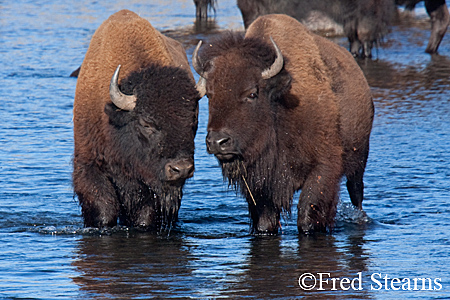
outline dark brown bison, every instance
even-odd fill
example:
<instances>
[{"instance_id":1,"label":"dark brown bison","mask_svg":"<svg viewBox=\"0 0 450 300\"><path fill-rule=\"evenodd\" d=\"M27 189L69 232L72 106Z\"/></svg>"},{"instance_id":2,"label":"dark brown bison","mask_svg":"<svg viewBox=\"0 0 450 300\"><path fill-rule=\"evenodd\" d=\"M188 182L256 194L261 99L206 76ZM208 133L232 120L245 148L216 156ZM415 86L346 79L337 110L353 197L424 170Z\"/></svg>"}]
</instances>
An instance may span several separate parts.
<instances>
[{"instance_id":1,"label":"dark brown bison","mask_svg":"<svg viewBox=\"0 0 450 300\"><path fill-rule=\"evenodd\" d=\"M369 150L369 141L374 111L370 89L361 70L348 51L324 38L313 34L295 19L285 15L266 15L256 19L248 29L245 38L238 34L231 33L200 48L201 42L193 54L193 65L201 76L199 86L209 98L209 113L208 132L206 140L208 152L216 156L229 183L238 186L247 200L254 233L276 233L279 227L280 213L290 211L294 191L302 189L298 205L298 227L300 232L325 231L333 227L337 204L340 179L344 174L347 178L347 186L353 205L361 209L363 198L363 177Z\"/></svg>"},{"instance_id":2,"label":"dark brown bison","mask_svg":"<svg viewBox=\"0 0 450 300\"><path fill-rule=\"evenodd\" d=\"M430 17L431 21L431 32L429 40L425 52L432 54L437 53L438 48L446 32L450 22L450 15L445 0L425 0L425 7L427 12ZM395 0L397 5L405 5L405 9L411 11L415 8L416 4L424 0Z\"/></svg>"},{"instance_id":3,"label":"dark brown bison","mask_svg":"<svg viewBox=\"0 0 450 300\"><path fill-rule=\"evenodd\" d=\"M196 21L206 21L208 18L208 12L212 10L213 11L215 12L215 8L216 0L194 0L194 3L196 7Z\"/></svg>"},{"instance_id":4,"label":"dark brown bison","mask_svg":"<svg viewBox=\"0 0 450 300\"><path fill-rule=\"evenodd\" d=\"M258 16L269 14L286 14L291 16L302 22L310 29L320 31L330 31L337 34L344 33L348 38L350 45L350 51L354 56L363 58L372 56L371 51L374 45L378 43L387 32L395 12L394 0L316 0L312 1L308 0L237 0L238 7L241 11L245 27L247 28Z\"/></svg>"},{"instance_id":5,"label":"dark brown bison","mask_svg":"<svg viewBox=\"0 0 450 300\"><path fill-rule=\"evenodd\" d=\"M172 225L177 218L182 195L182 188L186 179L192 176L194 169L194 138L197 127L198 92L183 48L179 43L163 35L153 28L150 23L129 10L122 10L112 15L94 33L80 71L77 83L74 106L74 133L75 147L73 161L73 185L81 206L85 226L92 227L115 226L119 220L120 224L148 229L158 229Z\"/></svg>"}]
</instances>

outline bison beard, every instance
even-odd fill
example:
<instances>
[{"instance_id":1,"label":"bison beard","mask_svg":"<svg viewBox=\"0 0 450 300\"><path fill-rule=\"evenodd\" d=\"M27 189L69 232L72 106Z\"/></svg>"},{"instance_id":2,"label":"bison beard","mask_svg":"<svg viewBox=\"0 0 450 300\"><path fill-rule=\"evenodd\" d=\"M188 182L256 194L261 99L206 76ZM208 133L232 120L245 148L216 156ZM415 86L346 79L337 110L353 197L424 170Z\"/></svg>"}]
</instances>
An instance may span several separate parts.
<instances>
[{"instance_id":1,"label":"bison beard","mask_svg":"<svg viewBox=\"0 0 450 300\"><path fill-rule=\"evenodd\" d=\"M280 221L280 215L290 216L294 192L299 188L296 188L296 178L298 177L292 169L288 159L274 142L266 147L256 158L246 158L240 157L230 160L219 160L223 175L228 181L229 186L239 190L247 200L252 224L252 233L275 234L281 228ZM333 227L336 213L337 196L328 200L316 202L308 207L304 205L299 205L302 209L298 214L305 219L298 219L305 233L320 232L325 232ZM325 193L333 195L337 195L338 187L338 178L332 183L320 186L329 190L327 191L305 191L304 195L319 193ZM301 204L306 203L306 197L300 199ZM269 138L268 140L275 141L276 139Z\"/></svg>"},{"instance_id":2,"label":"bison beard","mask_svg":"<svg viewBox=\"0 0 450 300\"><path fill-rule=\"evenodd\" d=\"M294 183L286 167L286 160L280 157L275 157L275 151L271 151L271 154L267 153L256 161L250 164L239 158L229 161L219 161L222 169L223 176L228 179L229 185L240 191L247 200L252 222L252 233L270 233L278 231L280 214L290 215L290 207L292 203L294 187Z\"/></svg>"},{"instance_id":3,"label":"bison beard","mask_svg":"<svg viewBox=\"0 0 450 300\"><path fill-rule=\"evenodd\" d=\"M134 188L126 187L127 188L115 186L122 199L129 199L128 201L124 201L119 219L121 225L128 226L135 226L147 230L161 230L170 229L178 219L178 211L181 205L182 191L182 186L171 186L166 184L160 187L160 191L157 192L147 185L143 184L139 184ZM151 223L146 222L149 217L152 218Z\"/></svg>"},{"instance_id":4,"label":"bison beard","mask_svg":"<svg viewBox=\"0 0 450 300\"><path fill-rule=\"evenodd\" d=\"M134 227L145 230L160 230L170 229L178 219L178 211L181 205L182 191L182 184L178 185L163 184L159 187L154 185L152 186L140 180L138 181L129 180L121 181L125 178L115 175L115 178L109 175L103 187L110 186L109 190L111 198L121 199L119 205L110 203L103 206L100 211L98 206L88 202L85 198L83 193L78 192L78 196L82 209L85 225L90 226L99 227L104 226L113 227L116 223L115 217L111 217L112 222L105 222L102 216L109 215L115 215L118 210L119 225ZM74 184L76 184L79 190L84 188L82 185L91 183L85 181L86 177L81 178L82 174L74 173ZM98 181L103 180L103 174L98 177L91 180Z\"/></svg>"}]
</instances>

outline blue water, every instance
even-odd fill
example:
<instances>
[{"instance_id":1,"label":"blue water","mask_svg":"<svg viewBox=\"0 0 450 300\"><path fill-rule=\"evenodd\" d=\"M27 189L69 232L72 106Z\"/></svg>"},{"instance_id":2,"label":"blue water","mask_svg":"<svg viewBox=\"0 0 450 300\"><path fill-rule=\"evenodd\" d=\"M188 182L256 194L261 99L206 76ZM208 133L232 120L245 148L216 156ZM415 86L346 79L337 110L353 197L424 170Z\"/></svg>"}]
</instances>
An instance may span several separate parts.
<instances>
[{"instance_id":1,"label":"blue water","mask_svg":"<svg viewBox=\"0 0 450 300\"><path fill-rule=\"evenodd\" d=\"M376 60L360 63L372 88L376 110L369 160L365 177L366 185L364 207L367 217L352 209L345 188L341 196L336 230L330 235L304 236L297 233L295 208L291 217L282 221L283 233L277 236L253 236L249 234L249 221L246 202L224 183L216 160L207 154L204 143L208 113L206 97L200 101L199 129L196 139L196 175L186 183L178 225L167 234L157 236L122 227L101 231L83 228L81 212L71 186L71 160L73 151L72 110L76 80L68 75L81 64L94 30L111 14L123 8L131 9L149 20L156 28L181 41L187 50L189 59L198 39L208 38L225 29L243 30L240 13L234 1L219 0L215 22L210 29L199 30L194 26L195 10L191 0L167 1L53 1L0 1L0 297L7 299L137 299L160 298L189 299L226 298L275 299L309 298L320 299L450 299L450 44L447 36L442 43L439 56L432 57L424 53L430 27L420 6L416 21L395 26L376 54ZM329 281L309 291L300 289L298 279L307 272ZM354 283L354 288L339 280L334 287L331 278L347 278ZM345 39L333 39L345 47ZM430 278L424 284L419 278Z\"/></svg>"}]
</instances>

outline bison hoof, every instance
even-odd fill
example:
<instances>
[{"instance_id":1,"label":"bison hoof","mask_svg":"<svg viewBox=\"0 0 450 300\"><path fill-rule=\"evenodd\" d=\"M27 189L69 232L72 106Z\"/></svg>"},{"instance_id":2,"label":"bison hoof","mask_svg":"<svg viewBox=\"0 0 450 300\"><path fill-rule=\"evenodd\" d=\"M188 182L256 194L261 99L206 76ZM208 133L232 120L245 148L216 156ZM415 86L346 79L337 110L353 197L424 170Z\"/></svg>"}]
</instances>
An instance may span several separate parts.
<instances>
[{"instance_id":1,"label":"bison hoof","mask_svg":"<svg viewBox=\"0 0 450 300\"><path fill-rule=\"evenodd\" d=\"M299 208L298 215L298 219L297 223L299 232L303 232L305 234L311 234L317 232L326 232L328 227L331 227L324 214L319 210L318 206L313 204L309 204L307 208Z\"/></svg>"},{"instance_id":2,"label":"bison hoof","mask_svg":"<svg viewBox=\"0 0 450 300\"><path fill-rule=\"evenodd\" d=\"M279 217L275 214L269 216L269 215L264 214L259 217L259 218L257 222L254 227L254 233L256 234L267 235L278 234L280 226Z\"/></svg>"}]
</instances>

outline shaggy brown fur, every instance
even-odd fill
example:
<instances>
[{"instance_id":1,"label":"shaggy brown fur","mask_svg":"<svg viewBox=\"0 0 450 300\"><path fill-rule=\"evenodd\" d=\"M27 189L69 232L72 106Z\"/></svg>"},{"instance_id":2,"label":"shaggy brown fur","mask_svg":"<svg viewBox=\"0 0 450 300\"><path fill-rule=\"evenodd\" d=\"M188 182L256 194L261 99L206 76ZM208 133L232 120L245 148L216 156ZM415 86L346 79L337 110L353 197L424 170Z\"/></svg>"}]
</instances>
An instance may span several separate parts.
<instances>
[{"instance_id":1,"label":"shaggy brown fur","mask_svg":"<svg viewBox=\"0 0 450 300\"><path fill-rule=\"evenodd\" d=\"M197 127L198 96L185 52L180 43L164 36L152 27L150 23L127 9L114 14L101 25L94 34L82 65L77 83L74 107L74 134L75 146L73 162L73 185L82 208L85 226L92 227L115 226L118 218L123 225L154 229L171 224L176 220L181 199L181 189L186 178L193 175L194 138ZM122 65L119 80L123 93L137 96L136 107L131 111L122 111L110 102L109 86L112 75L119 64ZM179 167L181 164L190 170L176 181L170 181L164 171L177 171L170 166Z\"/></svg>"},{"instance_id":2,"label":"shaggy brown fur","mask_svg":"<svg viewBox=\"0 0 450 300\"><path fill-rule=\"evenodd\" d=\"M360 208L363 198L363 175L369 151L369 139L373 118L373 105L370 90L362 72L349 52L330 41L310 33L304 26L294 19L285 15L266 15L257 19L248 29L245 38L230 33L221 39L207 44L200 52L200 60L207 79L206 92L209 99L208 151L218 157L225 177L238 186L248 202L254 232L273 233L278 231L281 211L290 211L293 194L296 190L302 189L298 206L298 227L300 232L324 231L333 227L338 197L339 179L346 174L348 181L347 185L353 205ZM280 73L269 79L262 79L261 72L272 64L276 55L268 37L273 38L283 54L284 66Z\"/></svg>"}]
</instances>

